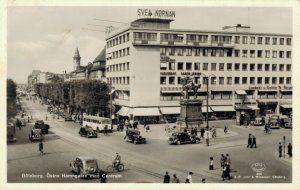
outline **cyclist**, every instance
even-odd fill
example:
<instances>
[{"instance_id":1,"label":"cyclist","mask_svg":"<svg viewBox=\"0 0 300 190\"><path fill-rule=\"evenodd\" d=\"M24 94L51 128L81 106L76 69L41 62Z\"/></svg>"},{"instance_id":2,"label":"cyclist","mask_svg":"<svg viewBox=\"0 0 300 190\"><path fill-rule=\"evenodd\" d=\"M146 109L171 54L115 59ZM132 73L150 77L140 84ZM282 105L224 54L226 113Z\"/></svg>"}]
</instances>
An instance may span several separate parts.
<instances>
[{"instance_id":1,"label":"cyclist","mask_svg":"<svg viewBox=\"0 0 300 190\"><path fill-rule=\"evenodd\" d=\"M113 162L113 166L116 167L121 163L121 156L117 153L116 152L116 156Z\"/></svg>"}]
</instances>

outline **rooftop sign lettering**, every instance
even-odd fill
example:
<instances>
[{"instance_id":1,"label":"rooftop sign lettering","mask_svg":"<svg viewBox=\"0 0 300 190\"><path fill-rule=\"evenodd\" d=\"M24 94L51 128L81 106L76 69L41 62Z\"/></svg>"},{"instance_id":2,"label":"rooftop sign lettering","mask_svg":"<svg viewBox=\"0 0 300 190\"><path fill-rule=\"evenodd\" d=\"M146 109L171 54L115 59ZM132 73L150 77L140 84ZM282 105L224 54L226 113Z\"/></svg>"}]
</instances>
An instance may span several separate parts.
<instances>
[{"instance_id":1,"label":"rooftop sign lettering","mask_svg":"<svg viewBox=\"0 0 300 190\"><path fill-rule=\"evenodd\" d=\"M160 10L144 9L139 9L138 8L137 13L138 18L153 18L170 19L174 19L175 17L175 11L165 10Z\"/></svg>"}]
</instances>

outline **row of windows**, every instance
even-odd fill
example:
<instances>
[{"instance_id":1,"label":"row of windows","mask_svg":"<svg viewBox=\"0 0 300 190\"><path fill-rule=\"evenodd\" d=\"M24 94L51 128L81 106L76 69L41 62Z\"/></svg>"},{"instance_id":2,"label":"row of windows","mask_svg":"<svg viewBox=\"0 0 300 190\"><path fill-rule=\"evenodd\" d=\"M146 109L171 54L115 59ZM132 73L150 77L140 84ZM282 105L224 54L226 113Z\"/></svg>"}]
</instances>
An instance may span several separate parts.
<instances>
[{"instance_id":1,"label":"row of windows","mask_svg":"<svg viewBox=\"0 0 300 190\"><path fill-rule=\"evenodd\" d=\"M241 63L243 64L237 63L227 63L226 66L226 70L229 71L233 71L231 70L238 71L279 71L291 71L291 68L292 70L291 64L264 64L258 63L260 64L250 63L251 64L245 63ZM185 62L187 63L179 62L177 63L177 67L176 69L176 64L174 62L170 62L168 63L161 63L160 68L160 70L167 70L174 71L177 69L179 71L192 71L192 70L196 71L200 71L201 69L201 65L198 61L193 64L192 62ZM213 71L217 71L217 69L220 71L225 71L225 63L218 63L218 69L217 67L217 63L210 63L210 70ZM209 69L209 63L202 63L202 70L204 71L208 71Z\"/></svg>"},{"instance_id":2,"label":"row of windows","mask_svg":"<svg viewBox=\"0 0 300 190\"><path fill-rule=\"evenodd\" d=\"M210 35L211 39L209 39L209 35L208 35L186 34L186 38L187 42L191 42L208 43L206 42L210 41L213 43L225 43L230 44L234 37L234 43L237 44L241 44L239 43L246 44L256 44L263 45L261 44L268 45L290 45L292 44L292 40L291 38L275 37L267 37L245 36L240 36L218 35ZM163 41L172 41L181 42L185 39L185 35L183 34L165 33L161 33L160 36L160 40ZM145 32L134 32L134 40L156 40L157 38L157 33Z\"/></svg>"},{"instance_id":3,"label":"row of windows","mask_svg":"<svg viewBox=\"0 0 300 190\"><path fill-rule=\"evenodd\" d=\"M225 78L226 80L226 84L229 85L236 84L234 85L243 84L249 84L253 85L270 84L277 85L279 81L279 84L286 84L290 85L292 82L291 77L218 77L218 84L221 85L225 85ZM172 85L181 84L181 77L177 77L177 84L176 81L176 77L174 76L165 77L167 76L161 76L160 79L160 84L163 85ZM211 85L216 85L217 83L217 77L211 77L210 82ZM194 77L194 81L196 84L200 84L200 77ZM202 84L206 84L206 78L202 77ZM264 78L264 83L263 81Z\"/></svg>"},{"instance_id":4,"label":"row of windows","mask_svg":"<svg viewBox=\"0 0 300 190\"><path fill-rule=\"evenodd\" d=\"M129 62L125 62L127 63L122 63L111 65L107 67L107 72L122 71L128 70L130 69L129 64Z\"/></svg>"},{"instance_id":5,"label":"row of windows","mask_svg":"<svg viewBox=\"0 0 300 190\"><path fill-rule=\"evenodd\" d=\"M172 47L170 48L163 48L159 49L161 50L160 54L162 55L175 56L175 55L180 56L194 56L215 57L245 57L256 58L254 57L261 58L270 58L272 52L272 58L278 58L276 57L283 58L291 58L292 56L292 52L290 51L280 51L272 50L274 51L268 50L249 50L245 49L241 50L237 49L233 50L229 49L206 48L176 48Z\"/></svg>"},{"instance_id":6,"label":"row of windows","mask_svg":"<svg viewBox=\"0 0 300 190\"><path fill-rule=\"evenodd\" d=\"M130 48L129 47L116 51L109 53L107 57L107 60L119 58L122 57L131 55L130 54Z\"/></svg>"},{"instance_id":7,"label":"row of windows","mask_svg":"<svg viewBox=\"0 0 300 190\"><path fill-rule=\"evenodd\" d=\"M112 39L108 41L107 42L107 48L108 48L124 43L130 40L129 37L129 33L127 33L125 34L120 36Z\"/></svg>"},{"instance_id":8,"label":"row of windows","mask_svg":"<svg viewBox=\"0 0 300 190\"><path fill-rule=\"evenodd\" d=\"M131 84L130 83L130 78L128 77L110 77L108 78L107 79L108 83L111 84L127 85Z\"/></svg>"}]
</instances>

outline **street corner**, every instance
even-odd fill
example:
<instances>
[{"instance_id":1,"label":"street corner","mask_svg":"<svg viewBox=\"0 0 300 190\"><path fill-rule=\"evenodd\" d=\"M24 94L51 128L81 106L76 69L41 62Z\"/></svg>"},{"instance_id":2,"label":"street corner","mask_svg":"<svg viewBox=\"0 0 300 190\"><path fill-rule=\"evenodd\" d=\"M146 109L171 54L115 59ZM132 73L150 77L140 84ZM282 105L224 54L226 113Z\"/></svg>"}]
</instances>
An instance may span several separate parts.
<instances>
[{"instance_id":1,"label":"street corner","mask_svg":"<svg viewBox=\"0 0 300 190\"><path fill-rule=\"evenodd\" d=\"M278 150L274 150L273 153L274 158L279 161L285 164L292 165L292 157L291 157L286 153L284 154L283 152L282 155L283 156L279 157L279 152Z\"/></svg>"}]
</instances>

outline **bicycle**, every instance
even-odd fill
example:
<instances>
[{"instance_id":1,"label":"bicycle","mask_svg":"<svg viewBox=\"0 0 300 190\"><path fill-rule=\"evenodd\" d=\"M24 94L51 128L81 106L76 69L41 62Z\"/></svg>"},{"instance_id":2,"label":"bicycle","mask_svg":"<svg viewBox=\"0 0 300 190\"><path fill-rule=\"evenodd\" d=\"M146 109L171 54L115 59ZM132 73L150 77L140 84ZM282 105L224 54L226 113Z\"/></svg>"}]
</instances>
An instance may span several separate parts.
<instances>
[{"instance_id":1,"label":"bicycle","mask_svg":"<svg viewBox=\"0 0 300 190\"><path fill-rule=\"evenodd\" d=\"M110 173L114 172L115 170L119 172L123 171L124 169L124 164L120 163L116 165L113 164L108 166L107 168L107 172Z\"/></svg>"}]
</instances>

